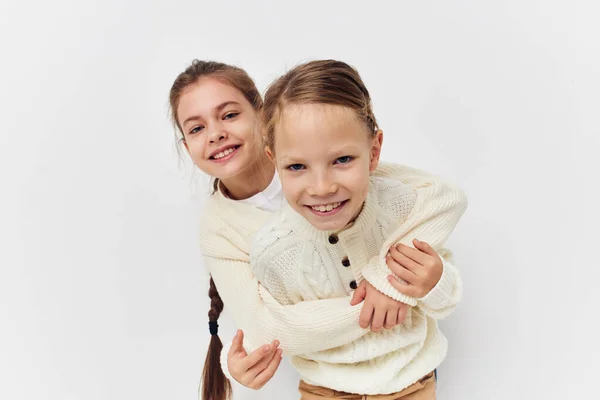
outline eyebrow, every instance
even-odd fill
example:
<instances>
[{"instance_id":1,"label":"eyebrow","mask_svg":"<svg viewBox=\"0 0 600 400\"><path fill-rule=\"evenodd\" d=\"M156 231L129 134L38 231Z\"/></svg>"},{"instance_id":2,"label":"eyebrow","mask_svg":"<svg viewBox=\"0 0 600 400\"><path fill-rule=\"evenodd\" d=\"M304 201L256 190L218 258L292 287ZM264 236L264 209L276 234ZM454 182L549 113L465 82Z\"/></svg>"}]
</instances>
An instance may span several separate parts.
<instances>
[{"instance_id":1,"label":"eyebrow","mask_svg":"<svg viewBox=\"0 0 600 400\"><path fill-rule=\"evenodd\" d=\"M330 155L335 158L347 155L353 155L361 151L359 147L351 145L346 145L343 147L341 147L330 152L329 156ZM307 161L303 157L299 157L292 152L286 153L281 154L281 161L285 164L301 163L305 163Z\"/></svg>"},{"instance_id":2,"label":"eyebrow","mask_svg":"<svg viewBox=\"0 0 600 400\"><path fill-rule=\"evenodd\" d=\"M218 112L222 111L223 109L229 105L235 105L240 106L240 103L233 101L226 101L215 107L215 110ZM185 126L188 122L202 119L202 117L198 115L194 115L196 116L191 116L186 119L182 124L182 126Z\"/></svg>"}]
</instances>

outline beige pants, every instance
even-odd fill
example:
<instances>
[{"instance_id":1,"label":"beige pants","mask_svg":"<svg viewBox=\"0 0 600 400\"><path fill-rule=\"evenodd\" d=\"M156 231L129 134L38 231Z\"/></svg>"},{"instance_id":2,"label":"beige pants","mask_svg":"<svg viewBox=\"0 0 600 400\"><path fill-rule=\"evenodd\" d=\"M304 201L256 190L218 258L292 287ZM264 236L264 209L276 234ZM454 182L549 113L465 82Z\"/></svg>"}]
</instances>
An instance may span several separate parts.
<instances>
[{"instance_id":1,"label":"beige pants","mask_svg":"<svg viewBox=\"0 0 600 400\"><path fill-rule=\"evenodd\" d=\"M432 372L414 384L397 393L382 395L361 395L353 394L337 391L323 387L310 385L300 380L299 390L301 395L300 400L316 400L335 399L358 400L435 400L435 395L436 383L434 373Z\"/></svg>"}]
</instances>

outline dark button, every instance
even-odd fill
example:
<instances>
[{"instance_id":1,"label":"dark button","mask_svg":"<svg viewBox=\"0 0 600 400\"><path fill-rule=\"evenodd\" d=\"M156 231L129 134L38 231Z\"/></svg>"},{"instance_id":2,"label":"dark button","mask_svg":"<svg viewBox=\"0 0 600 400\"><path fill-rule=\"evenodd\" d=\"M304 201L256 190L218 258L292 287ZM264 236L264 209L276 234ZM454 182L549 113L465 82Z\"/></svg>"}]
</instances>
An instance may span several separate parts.
<instances>
[{"instance_id":1,"label":"dark button","mask_svg":"<svg viewBox=\"0 0 600 400\"><path fill-rule=\"evenodd\" d=\"M344 257L342 261L342 265L345 267L349 267L350 266L350 262L348 258L346 257Z\"/></svg>"},{"instance_id":2,"label":"dark button","mask_svg":"<svg viewBox=\"0 0 600 400\"><path fill-rule=\"evenodd\" d=\"M334 234L333 234L329 236L329 240L328 238L330 244L336 244L339 240L338 236Z\"/></svg>"},{"instance_id":3,"label":"dark button","mask_svg":"<svg viewBox=\"0 0 600 400\"><path fill-rule=\"evenodd\" d=\"M354 280L352 281L351 281L349 286L350 286L351 289L355 290L357 288L357 284L355 280Z\"/></svg>"}]
</instances>

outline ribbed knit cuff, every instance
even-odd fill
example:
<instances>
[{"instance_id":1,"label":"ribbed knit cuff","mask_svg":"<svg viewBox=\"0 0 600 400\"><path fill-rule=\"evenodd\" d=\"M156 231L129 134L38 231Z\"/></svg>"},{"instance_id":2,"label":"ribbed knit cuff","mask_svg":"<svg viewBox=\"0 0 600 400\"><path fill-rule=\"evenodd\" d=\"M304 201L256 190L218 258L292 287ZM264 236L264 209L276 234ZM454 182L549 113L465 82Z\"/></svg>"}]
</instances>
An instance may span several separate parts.
<instances>
[{"instance_id":1,"label":"ribbed knit cuff","mask_svg":"<svg viewBox=\"0 0 600 400\"><path fill-rule=\"evenodd\" d=\"M391 285L387 278L392 273L387 266L382 267L373 261L363 268L362 273L364 278L375 288L382 293L395 300L406 304L410 306L415 306L418 300L414 298L401 293Z\"/></svg>"},{"instance_id":2,"label":"ribbed knit cuff","mask_svg":"<svg viewBox=\"0 0 600 400\"><path fill-rule=\"evenodd\" d=\"M443 268L442 274L438 282L428 294L418 300L424 304L424 305L433 310L439 310L449 305L449 300L452 297L454 280L451 272L447 265L447 261L441 256Z\"/></svg>"},{"instance_id":3,"label":"ribbed knit cuff","mask_svg":"<svg viewBox=\"0 0 600 400\"><path fill-rule=\"evenodd\" d=\"M227 342L229 343L225 344L221 352L220 359L221 367L225 376L230 380L232 384L237 381L231 376L231 375L228 368L228 354L230 349L232 345L232 342Z\"/></svg>"}]
</instances>

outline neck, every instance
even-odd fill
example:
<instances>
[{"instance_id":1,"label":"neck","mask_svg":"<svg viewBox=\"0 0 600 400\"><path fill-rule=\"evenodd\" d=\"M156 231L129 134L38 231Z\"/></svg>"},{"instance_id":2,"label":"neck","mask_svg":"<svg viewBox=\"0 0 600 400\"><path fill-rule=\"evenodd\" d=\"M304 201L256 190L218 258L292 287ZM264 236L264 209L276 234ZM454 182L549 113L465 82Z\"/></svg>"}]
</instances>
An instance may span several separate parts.
<instances>
[{"instance_id":1,"label":"neck","mask_svg":"<svg viewBox=\"0 0 600 400\"><path fill-rule=\"evenodd\" d=\"M226 190L227 196L234 200L239 200L246 199L266 189L273 179L275 171L275 167L265 155L258 160L252 165L239 174L231 178L222 180L222 184Z\"/></svg>"}]
</instances>

